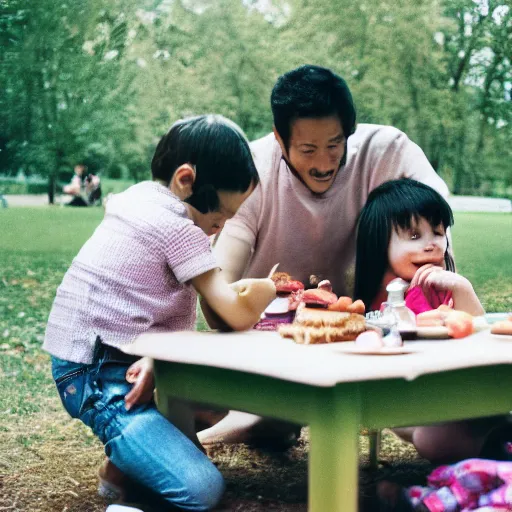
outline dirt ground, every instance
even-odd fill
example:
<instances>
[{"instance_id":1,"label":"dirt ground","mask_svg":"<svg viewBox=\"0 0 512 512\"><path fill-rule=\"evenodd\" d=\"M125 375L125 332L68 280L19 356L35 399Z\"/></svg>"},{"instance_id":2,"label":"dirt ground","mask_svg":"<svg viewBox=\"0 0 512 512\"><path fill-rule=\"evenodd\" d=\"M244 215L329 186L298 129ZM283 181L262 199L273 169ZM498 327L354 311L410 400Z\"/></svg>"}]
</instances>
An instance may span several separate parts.
<instances>
[{"instance_id":1,"label":"dirt ground","mask_svg":"<svg viewBox=\"0 0 512 512\"><path fill-rule=\"evenodd\" d=\"M77 421L68 418L53 399L49 399L47 414L20 417L15 429L3 429L0 412L0 474L0 511L25 512L103 512L108 504L97 495L97 471L103 459L102 447L89 431ZM299 444L284 453L272 453L248 448L244 445L222 445L210 451L209 455L225 477L228 487L218 511L253 512L276 510L290 512L305 512L307 508L307 472L308 428L303 428ZM423 482L430 468L426 462L417 458L415 451L388 432L384 432L381 458L386 462L376 470L367 469L368 438L361 435L361 459L360 482L361 510L368 511L379 510L373 498L375 483L383 479L389 479L406 485Z\"/></svg>"}]
</instances>

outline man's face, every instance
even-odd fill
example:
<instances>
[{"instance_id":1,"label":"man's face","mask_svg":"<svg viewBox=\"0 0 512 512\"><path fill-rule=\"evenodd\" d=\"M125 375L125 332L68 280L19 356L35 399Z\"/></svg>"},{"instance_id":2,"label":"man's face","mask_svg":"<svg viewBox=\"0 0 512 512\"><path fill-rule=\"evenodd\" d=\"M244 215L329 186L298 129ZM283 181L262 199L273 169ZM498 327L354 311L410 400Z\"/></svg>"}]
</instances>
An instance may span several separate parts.
<instances>
[{"instance_id":1,"label":"man's face","mask_svg":"<svg viewBox=\"0 0 512 512\"><path fill-rule=\"evenodd\" d=\"M331 186L338 172L345 153L345 138L340 120L337 115L319 118L299 118L292 122L288 152L279 136L278 137L284 155L306 186L313 192L320 194L326 192Z\"/></svg>"}]
</instances>

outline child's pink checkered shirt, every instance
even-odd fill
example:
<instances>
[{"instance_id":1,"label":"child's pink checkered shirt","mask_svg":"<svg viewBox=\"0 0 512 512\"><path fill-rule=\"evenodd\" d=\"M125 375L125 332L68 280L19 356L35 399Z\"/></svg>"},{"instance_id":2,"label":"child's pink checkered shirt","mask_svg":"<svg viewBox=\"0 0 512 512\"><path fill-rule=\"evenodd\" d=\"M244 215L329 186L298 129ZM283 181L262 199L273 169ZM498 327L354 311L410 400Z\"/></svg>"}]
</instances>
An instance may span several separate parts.
<instances>
[{"instance_id":1,"label":"child's pink checkered shirt","mask_svg":"<svg viewBox=\"0 0 512 512\"><path fill-rule=\"evenodd\" d=\"M125 192L115 195L108 201L104 219L73 261L58 290L49 318L43 348L55 356L70 361L82 363L92 363L94 343L98 335L106 344L118 347L129 342L138 335L146 331L187 330L194 328L196 305L196 292L188 282L193 278L218 266L212 254L208 237L188 218L184 204L165 187L155 182L147 181L133 186Z\"/></svg>"}]
</instances>

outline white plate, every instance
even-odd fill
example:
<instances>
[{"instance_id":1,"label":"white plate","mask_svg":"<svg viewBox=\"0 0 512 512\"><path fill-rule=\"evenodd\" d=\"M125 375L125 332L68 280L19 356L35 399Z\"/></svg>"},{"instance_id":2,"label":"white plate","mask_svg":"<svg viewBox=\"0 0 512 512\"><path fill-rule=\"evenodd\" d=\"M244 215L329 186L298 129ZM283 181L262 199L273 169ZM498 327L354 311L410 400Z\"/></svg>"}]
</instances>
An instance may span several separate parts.
<instances>
[{"instance_id":1,"label":"white plate","mask_svg":"<svg viewBox=\"0 0 512 512\"><path fill-rule=\"evenodd\" d=\"M503 334L491 333L491 335L497 339L507 341L512 341L512 335L507 334Z\"/></svg>"},{"instance_id":2,"label":"white plate","mask_svg":"<svg viewBox=\"0 0 512 512\"><path fill-rule=\"evenodd\" d=\"M288 297L283 297L285 298L278 297L271 302L264 311L265 315L271 316L272 315L280 315L288 313L289 309L289 302Z\"/></svg>"},{"instance_id":3,"label":"white plate","mask_svg":"<svg viewBox=\"0 0 512 512\"><path fill-rule=\"evenodd\" d=\"M418 351L413 348L407 346L397 347L384 347L381 349L377 349L365 350L354 346L355 347L348 347L345 349L341 350L341 352L349 354L362 355L374 355L379 356L400 355L409 354Z\"/></svg>"}]
</instances>

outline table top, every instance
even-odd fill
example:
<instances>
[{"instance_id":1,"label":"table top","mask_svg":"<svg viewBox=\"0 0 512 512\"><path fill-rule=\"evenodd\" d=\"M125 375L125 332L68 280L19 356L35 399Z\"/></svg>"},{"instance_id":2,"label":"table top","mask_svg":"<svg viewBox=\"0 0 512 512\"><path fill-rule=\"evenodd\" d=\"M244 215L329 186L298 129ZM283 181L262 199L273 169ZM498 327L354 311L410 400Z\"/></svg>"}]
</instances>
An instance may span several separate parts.
<instances>
[{"instance_id":1,"label":"table top","mask_svg":"<svg viewBox=\"0 0 512 512\"><path fill-rule=\"evenodd\" d=\"M319 387L330 387L340 383L397 378L412 380L422 375L478 366L512 364L512 336L494 335L487 329L462 339L456 340L419 340L406 342L405 346L411 352L397 355L363 355L348 353L354 349L354 342L344 342L316 345L299 345L288 339L283 339L275 332L252 331L227 333L190 331L161 333L147 333L140 336L130 345L123 347L124 352L139 356L148 356L158 360L214 367L256 374Z\"/></svg>"}]
</instances>

